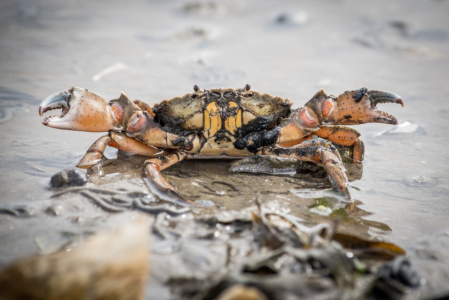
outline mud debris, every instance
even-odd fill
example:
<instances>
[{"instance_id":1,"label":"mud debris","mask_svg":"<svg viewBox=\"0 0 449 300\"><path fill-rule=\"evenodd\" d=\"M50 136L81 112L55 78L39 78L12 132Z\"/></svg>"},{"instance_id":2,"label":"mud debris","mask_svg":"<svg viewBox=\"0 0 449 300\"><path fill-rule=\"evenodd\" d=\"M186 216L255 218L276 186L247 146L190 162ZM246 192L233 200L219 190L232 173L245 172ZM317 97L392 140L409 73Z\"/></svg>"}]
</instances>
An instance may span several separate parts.
<instances>
[{"instance_id":1,"label":"mud debris","mask_svg":"<svg viewBox=\"0 0 449 300\"><path fill-rule=\"evenodd\" d=\"M69 187L82 186L88 182L88 176L79 169L75 168L71 168L69 169L63 170L57 173L51 177L49 185L53 189L57 189Z\"/></svg>"}]
</instances>

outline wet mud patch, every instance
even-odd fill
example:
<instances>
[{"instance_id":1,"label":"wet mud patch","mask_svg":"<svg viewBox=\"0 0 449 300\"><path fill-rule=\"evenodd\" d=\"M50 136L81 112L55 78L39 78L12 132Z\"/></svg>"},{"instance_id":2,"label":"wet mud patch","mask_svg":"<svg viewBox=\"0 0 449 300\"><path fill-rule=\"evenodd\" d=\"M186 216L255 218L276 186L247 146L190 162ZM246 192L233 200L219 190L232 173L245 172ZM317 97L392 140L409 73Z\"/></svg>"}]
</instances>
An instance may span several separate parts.
<instances>
[{"instance_id":1,"label":"wet mud patch","mask_svg":"<svg viewBox=\"0 0 449 300\"><path fill-rule=\"evenodd\" d=\"M11 120L14 116L16 114L30 107L30 105L38 103L41 100L34 96L29 94L17 91L4 87L0 86L0 124L5 123Z\"/></svg>"},{"instance_id":2,"label":"wet mud patch","mask_svg":"<svg viewBox=\"0 0 449 300\"><path fill-rule=\"evenodd\" d=\"M386 21L376 21L365 19L360 22L358 31L353 40L356 43L369 48L379 49L383 49L396 52L407 56L411 58L429 58L436 59L443 55L434 49L432 43L442 43L448 40L449 34L448 30L437 28L415 28L415 23L398 19Z\"/></svg>"},{"instance_id":3,"label":"wet mud patch","mask_svg":"<svg viewBox=\"0 0 449 300\"><path fill-rule=\"evenodd\" d=\"M140 210L152 214L163 212L176 215L190 211L197 216L218 212L239 210L254 206L256 199L275 210L290 213L303 219L304 223L311 225L324 222L329 223L339 221L338 231L342 233L351 233L364 238L371 238L370 232L385 233L391 230L386 224L363 219L370 214L359 207L364 203L355 200L355 206L349 203L337 193L333 191L326 174L322 168L312 164L305 165L296 163L295 167L297 172L293 175L275 175L231 172L229 168L239 160L185 160L162 171L162 175L187 199L201 203L213 202L215 206L184 210L153 195L145 184L143 169L144 162L147 158L118 151L117 159L105 159L99 164L88 170L89 180L93 185L87 188L75 188L59 191L54 195L62 195L68 193L83 194L96 205L108 211ZM348 177L357 179L361 177L362 165L350 164L346 163ZM320 214L324 209L327 214Z\"/></svg>"}]
</instances>

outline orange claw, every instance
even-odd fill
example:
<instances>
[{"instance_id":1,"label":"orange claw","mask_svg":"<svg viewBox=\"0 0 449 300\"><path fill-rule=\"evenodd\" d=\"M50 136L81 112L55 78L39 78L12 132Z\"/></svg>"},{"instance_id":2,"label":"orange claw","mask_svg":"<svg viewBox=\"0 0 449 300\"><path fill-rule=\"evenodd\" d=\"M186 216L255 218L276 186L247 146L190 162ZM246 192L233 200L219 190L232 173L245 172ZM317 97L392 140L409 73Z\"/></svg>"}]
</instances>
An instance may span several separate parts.
<instances>
[{"instance_id":1,"label":"orange claw","mask_svg":"<svg viewBox=\"0 0 449 300\"><path fill-rule=\"evenodd\" d=\"M393 116L385 112L377 110L377 104L382 103L396 103L405 106L401 97L393 93L389 92L374 90L369 90L365 88L346 92L337 97L325 94L321 89L305 106L313 110L322 124L329 125L353 125L367 123L374 123L397 124L397 119Z\"/></svg>"},{"instance_id":2,"label":"orange claw","mask_svg":"<svg viewBox=\"0 0 449 300\"><path fill-rule=\"evenodd\" d=\"M53 116L47 117L43 120L43 124L47 126L60 129L85 131L90 132L106 132L110 130L115 130L119 131L123 130L123 125L127 123L130 117L141 109L131 101L128 98L123 92L117 100L112 100L108 103L100 96L87 90L75 86L70 89L54 94L44 99L39 108L39 114L42 116L45 112L56 109L62 109L62 114L59 116Z\"/></svg>"}]
</instances>

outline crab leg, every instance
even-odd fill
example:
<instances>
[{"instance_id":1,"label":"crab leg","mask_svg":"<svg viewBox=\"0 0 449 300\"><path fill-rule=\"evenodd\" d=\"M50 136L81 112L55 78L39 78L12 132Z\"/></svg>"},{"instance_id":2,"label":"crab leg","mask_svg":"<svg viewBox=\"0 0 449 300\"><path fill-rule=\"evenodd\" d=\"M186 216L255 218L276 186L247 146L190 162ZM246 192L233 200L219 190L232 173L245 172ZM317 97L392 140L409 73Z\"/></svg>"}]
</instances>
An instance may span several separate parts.
<instances>
[{"instance_id":1,"label":"crab leg","mask_svg":"<svg viewBox=\"0 0 449 300\"><path fill-rule=\"evenodd\" d=\"M137 100L137 99L133 101L142 111L146 111L153 119L155 116L155 115L153 111L151 106L147 103L141 100Z\"/></svg>"},{"instance_id":2,"label":"crab leg","mask_svg":"<svg viewBox=\"0 0 449 300\"><path fill-rule=\"evenodd\" d=\"M345 169L338 154L338 157L331 149L321 146L310 146L308 147L286 148L272 148L264 147L258 154L300 159L302 161L307 161L322 165L325 169L329 176L329 180L336 190L340 191L343 195L352 201L348 188L348 180L345 173Z\"/></svg>"},{"instance_id":3,"label":"crab leg","mask_svg":"<svg viewBox=\"0 0 449 300\"><path fill-rule=\"evenodd\" d=\"M78 168L87 169L93 166L99 162L100 162L106 148L109 144L112 138L108 135L106 135L101 137L93 143L86 153L77 165Z\"/></svg>"},{"instance_id":4,"label":"crab leg","mask_svg":"<svg viewBox=\"0 0 449 300\"><path fill-rule=\"evenodd\" d=\"M317 138L315 139L311 139L303 140L302 139L300 143L294 143L276 144L275 147L278 148L296 148L303 147L318 146L322 146L327 148L331 148L331 147L335 148L330 141L321 138Z\"/></svg>"},{"instance_id":5,"label":"crab leg","mask_svg":"<svg viewBox=\"0 0 449 300\"><path fill-rule=\"evenodd\" d=\"M187 154L182 152L176 152L178 153L169 154L165 156L159 156L145 161L145 174L149 180L146 180L147 183L152 192L156 194L160 197L166 200L182 205L193 205L197 206L198 204L190 200L186 200L176 193L176 189L164 178L160 172L161 171L183 160L187 157Z\"/></svg>"},{"instance_id":6,"label":"crab leg","mask_svg":"<svg viewBox=\"0 0 449 300\"><path fill-rule=\"evenodd\" d=\"M115 132L111 131L108 135L103 136L93 143L84 156L80 161L77 166L79 168L87 169L91 167L100 161L107 146L115 147L120 150L135 154L144 156L155 157L159 155L164 155L168 153L166 151L145 144L134 139L128 137L120 132Z\"/></svg>"},{"instance_id":7,"label":"crab leg","mask_svg":"<svg viewBox=\"0 0 449 300\"><path fill-rule=\"evenodd\" d=\"M130 137L134 138L146 144L161 148L182 149L186 151L195 153L197 151L201 148L201 140L199 136L195 134L193 134L186 136L180 136L163 130L160 125L155 122L148 112L144 111L141 111L136 113L131 117L127 128L125 134Z\"/></svg>"},{"instance_id":8,"label":"crab leg","mask_svg":"<svg viewBox=\"0 0 449 300\"><path fill-rule=\"evenodd\" d=\"M306 140L290 147L286 147L278 144L275 145L276 148L287 148L291 149L298 148L303 148L307 147L320 146L330 149L335 156L341 161L341 158L339 152L331 142L327 140L319 138L310 140Z\"/></svg>"},{"instance_id":9,"label":"crab leg","mask_svg":"<svg viewBox=\"0 0 449 300\"><path fill-rule=\"evenodd\" d=\"M333 143L343 146L354 146L353 155L353 159L354 163L361 163L362 159L363 147L363 142L359 139L360 135L359 132L351 128L343 126L321 126L319 130L315 131L314 134L318 136L329 140Z\"/></svg>"}]
</instances>

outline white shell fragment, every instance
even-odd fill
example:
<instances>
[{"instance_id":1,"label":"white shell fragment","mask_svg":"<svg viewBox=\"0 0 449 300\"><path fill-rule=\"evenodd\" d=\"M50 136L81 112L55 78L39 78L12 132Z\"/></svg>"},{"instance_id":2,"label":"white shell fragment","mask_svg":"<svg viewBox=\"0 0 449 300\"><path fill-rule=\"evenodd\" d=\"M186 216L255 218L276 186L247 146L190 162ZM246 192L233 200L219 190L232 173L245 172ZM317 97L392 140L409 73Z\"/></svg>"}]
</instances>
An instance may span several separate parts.
<instances>
[{"instance_id":1,"label":"white shell fragment","mask_svg":"<svg viewBox=\"0 0 449 300\"><path fill-rule=\"evenodd\" d=\"M391 129L380 132L374 135L376 136L380 136L386 134L403 134L412 133L416 131L419 127L419 125L415 123L406 121L406 122L403 123L398 125Z\"/></svg>"}]
</instances>

